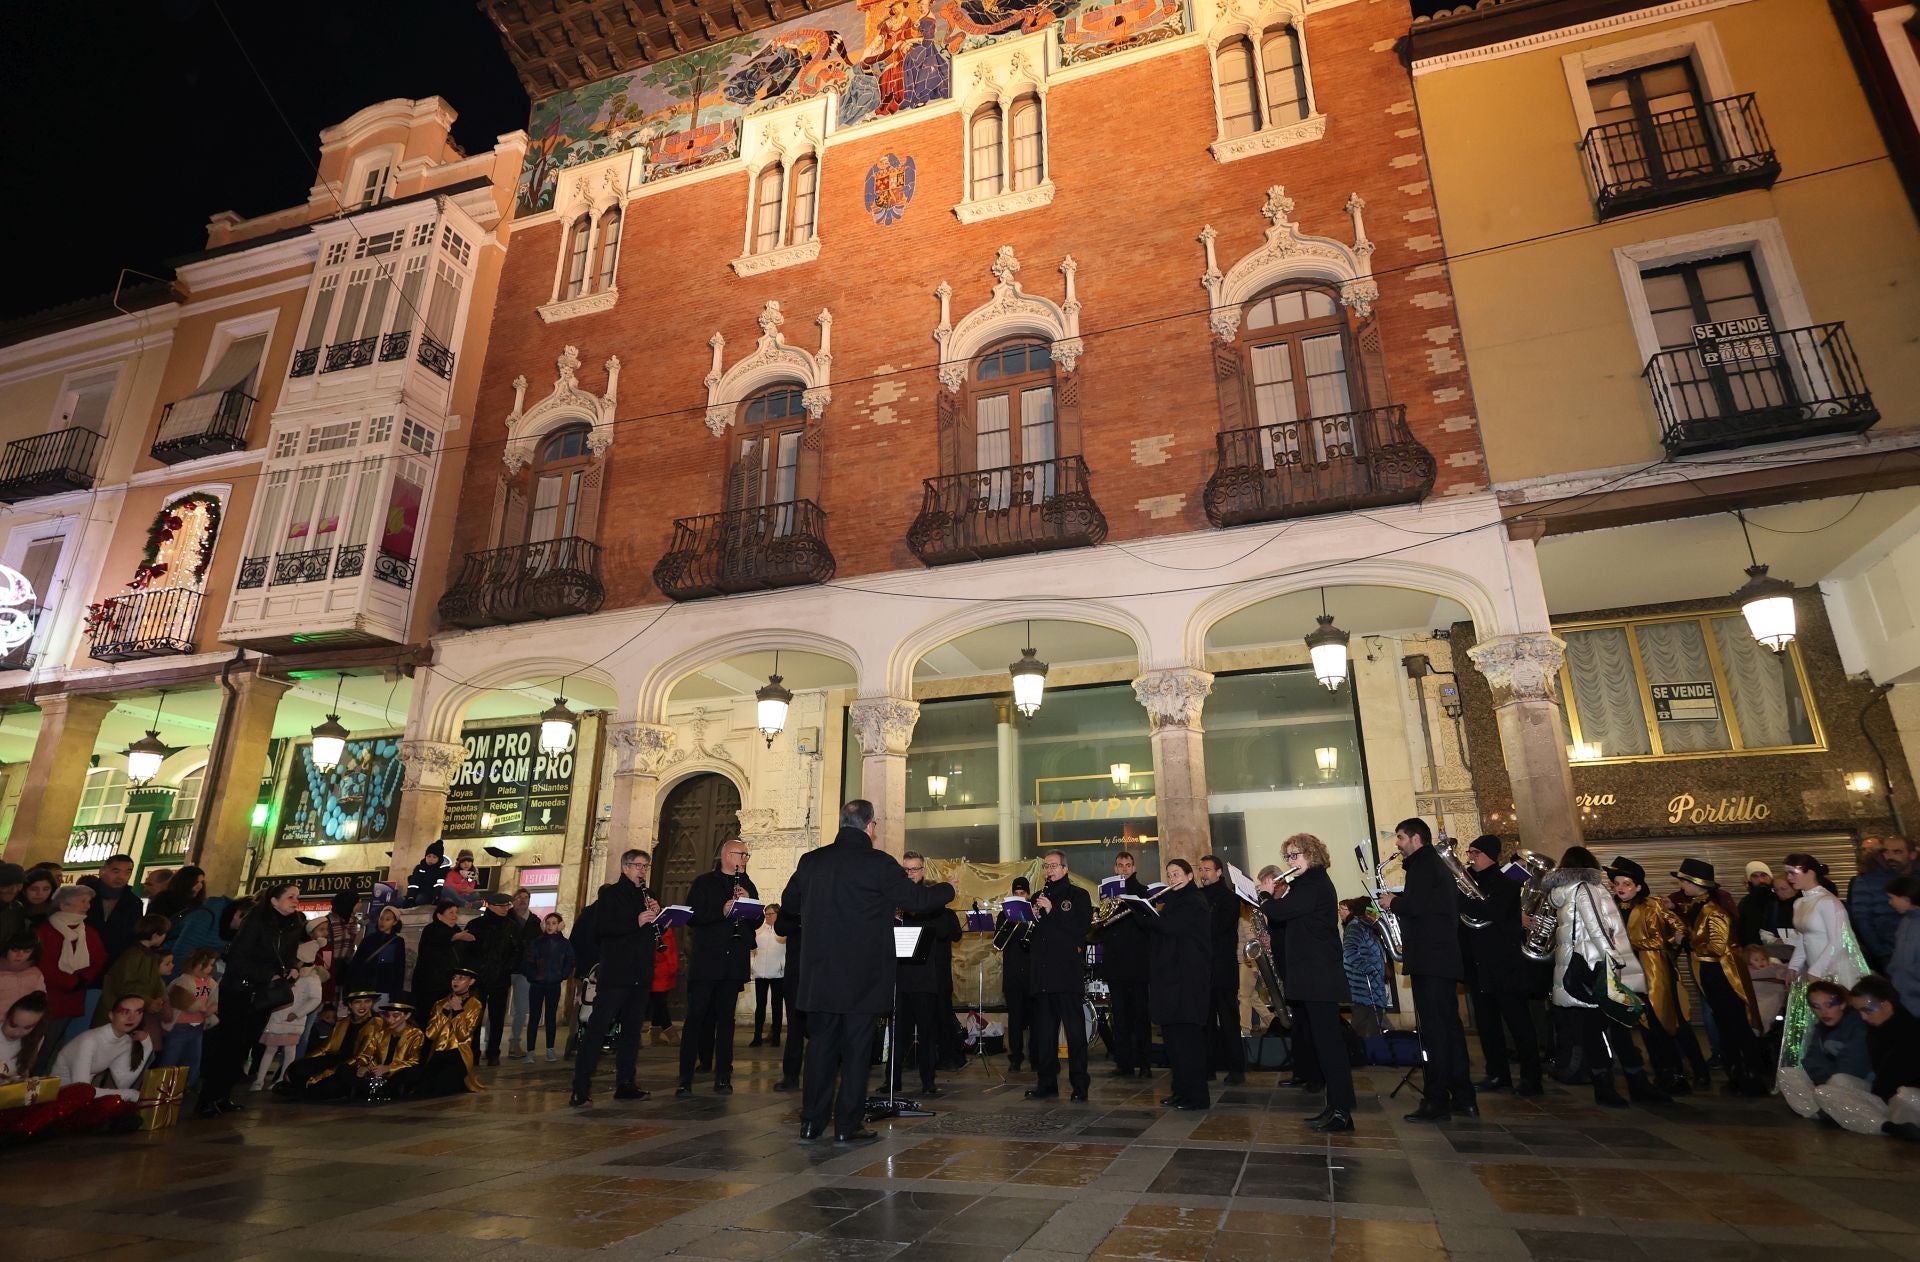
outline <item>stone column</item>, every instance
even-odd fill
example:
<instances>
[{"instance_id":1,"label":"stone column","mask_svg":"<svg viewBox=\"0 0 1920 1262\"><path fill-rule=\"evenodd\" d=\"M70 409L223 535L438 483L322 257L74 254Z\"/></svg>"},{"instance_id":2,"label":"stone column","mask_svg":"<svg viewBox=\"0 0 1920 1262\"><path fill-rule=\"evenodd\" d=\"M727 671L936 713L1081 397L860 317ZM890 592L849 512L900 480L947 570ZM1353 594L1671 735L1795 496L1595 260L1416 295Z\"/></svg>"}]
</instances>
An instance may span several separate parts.
<instances>
[{"instance_id":1,"label":"stone column","mask_svg":"<svg viewBox=\"0 0 1920 1262\"><path fill-rule=\"evenodd\" d=\"M401 888L421 859L430 843L442 837L448 792L457 780L466 754L463 743L413 739L400 741L399 756L404 770L399 807L396 813L390 880Z\"/></svg>"},{"instance_id":2,"label":"stone column","mask_svg":"<svg viewBox=\"0 0 1920 1262\"><path fill-rule=\"evenodd\" d=\"M102 722L115 706L112 698L59 693L39 699L41 725L5 849L5 860L27 865L39 860L62 860L65 855L91 759L94 753Z\"/></svg>"},{"instance_id":3,"label":"stone column","mask_svg":"<svg viewBox=\"0 0 1920 1262\"><path fill-rule=\"evenodd\" d=\"M1148 713L1156 790L1160 864L1178 856L1193 864L1211 848L1201 711L1214 679L1210 673L1192 667L1150 671L1134 681L1135 694Z\"/></svg>"},{"instance_id":4,"label":"stone column","mask_svg":"<svg viewBox=\"0 0 1920 1262\"><path fill-rule=\"evenodd\" d=\"M606 800L611 807L604 861L604 882L619 880L619 857L628 848L652 849L657 829L659 775L674 745L676 733L672 727L635 721L609 722L606 732L613 770L611 788Z\"/></svg>"},{"instance_id":5,"label":"stone column","mask_svg":"<svg viewBox=\"0 0 1920 1262\"><path fill-rule=\"evenodd\" d=\"M294 681L258 675L240 675L232 681L236 694L223 731L217 729L212 742L218 756L208 766L192 844L193 862L204 869L208 893L237 894L253 829L251 818L266 768L277 706Z\"/></svg>"},{"instance_id":6,"label":"stone column","mask_svg":"<svg viewBox=\"0 0 1920 1262\"><path fill-rule=\"evenodd\" d=\"M995 699L997 721L996 736L998 800L997 813L999 847L998 856L1001 863L1020 859L1022 846L1020 825L1021 791L1017 737L1013 707L1010 698Z\"/></svg>"},{"instance_id":7,"label":"stone column","mask_svg":"<svg viewBox=\"0 0 1920 1262\"><path fill-rule=\"evenodd\" d=\"M1557 858L1569 846L1583 844L1562 727L1558 690L1565 643L1551 632L1532 632L1486 639L1469 650L1469 656L1491 687L1497 725L1523 844L1532 849Z\"/></svg>"},{"instance_id":8,"label":"stone column","mask_svg":"<svg viewBox=\"0 0 1920 1262\"><path fill-rule=\"evenodd\" d=\"M919 712L919 703L904 699L881 697L856 700L848 709L863 755L862 782L864 795L874 806L877 823L875 845L898 857L905 852L904 825L906 811L907 753Z\"/></svg>"}]
</instances>

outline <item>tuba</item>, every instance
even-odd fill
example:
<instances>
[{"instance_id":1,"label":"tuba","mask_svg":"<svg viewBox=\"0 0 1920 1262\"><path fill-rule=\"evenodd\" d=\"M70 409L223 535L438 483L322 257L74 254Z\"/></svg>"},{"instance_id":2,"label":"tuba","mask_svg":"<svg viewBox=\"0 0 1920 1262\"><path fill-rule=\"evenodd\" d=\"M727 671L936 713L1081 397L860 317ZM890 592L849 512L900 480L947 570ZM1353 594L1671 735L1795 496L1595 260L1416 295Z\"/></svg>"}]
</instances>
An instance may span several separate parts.
<instances>
[{"instance_id":1,"label":"tuba","mask_svg":"<svg viewBox=\"0 0 1920 1262\"><path fill-rule=\"evenodd\" d=\"M1379 896L1384 885L1386 868L1400 856L1396 853L1373 868L1367 862L1367 844L1363 842L1355 845L1356 859L1361 872L1363 886L1366 890L1375 912L1388 955L1396 963L1402 962L1404 946L1402 931L1397 918L1380 905Z\"/></svg>"},{"instance_id":2,"label":"tuba","mask_svg":"<svg viewBox=\"0 0 1920 1262\"><path fill-rule=\"evenodd\" d=\"M1546 876L1554 869L1554 861L1536 852L1522 850L1514 858L1530 873L1521 890L1520 904L1525 930L1523 952L1527 958L1537 961L1549 961L1553 958L1556 917L1544 884Z\"/></svg>"},{"instance_id":3,"label":"tuba","mask_svg":"<svg viewBox=\"0 0 1920 1262\"><path fill-rule=\"evenodd\" d=\"M1435 846L1438 857L1454 881L1464 900L1470 903L1485 905L1486 897L1450 844L1443 844L1437 840ZM1481 929L1491 924L1491 918L1463 909L1459 914L1460 922L1468 928Z\"/></svg>"}]
</instances>

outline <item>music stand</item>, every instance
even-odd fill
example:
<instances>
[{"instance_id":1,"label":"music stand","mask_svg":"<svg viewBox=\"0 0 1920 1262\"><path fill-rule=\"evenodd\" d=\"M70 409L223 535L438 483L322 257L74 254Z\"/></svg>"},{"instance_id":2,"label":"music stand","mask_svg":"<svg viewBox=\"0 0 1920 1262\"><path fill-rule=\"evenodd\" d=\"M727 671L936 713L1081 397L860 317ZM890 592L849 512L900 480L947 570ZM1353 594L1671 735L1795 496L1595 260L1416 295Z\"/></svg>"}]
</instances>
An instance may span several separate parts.
<instances>
[{"instance_id":1,"label":"music stand","mask_svg":"<svg viewBox=\"0 0 1920 1262\"><path fill-rule=\"evenodd\" d=\"M899 1049L898 1031L899 991L896 971L892 998L893 1010L888 1032L887 1077L885 1094L869 1095L865 1105L866 1118L869 1122L892 1117L933 1116L933 1112L920 1107L917 1101L899 1094L897 1057ZM893 929L896 961L911 960L926 939L923 926L895 925Z\"/></svg>"}]
</instances>

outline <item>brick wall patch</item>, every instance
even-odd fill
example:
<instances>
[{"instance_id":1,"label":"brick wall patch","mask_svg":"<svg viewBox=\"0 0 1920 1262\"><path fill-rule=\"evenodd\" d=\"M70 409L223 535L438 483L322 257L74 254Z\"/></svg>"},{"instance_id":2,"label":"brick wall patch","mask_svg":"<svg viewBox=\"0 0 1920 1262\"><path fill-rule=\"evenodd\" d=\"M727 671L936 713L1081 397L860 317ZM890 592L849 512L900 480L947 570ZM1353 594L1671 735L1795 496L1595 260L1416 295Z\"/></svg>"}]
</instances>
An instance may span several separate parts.
<instances>
[{"instance_id":1,"label":"brick wall patch","mask_svg":"<svg viewBox=\"0 0 1920 1262\"><path fill-rule=\"evenodd\" d=\"M1170 457L1168 451L1174 441L1174 435L1166 434L1133 440L1131 444L1133 463L1138 466L1149 467L1166 463Z\"/></svg>"}]
</instances>

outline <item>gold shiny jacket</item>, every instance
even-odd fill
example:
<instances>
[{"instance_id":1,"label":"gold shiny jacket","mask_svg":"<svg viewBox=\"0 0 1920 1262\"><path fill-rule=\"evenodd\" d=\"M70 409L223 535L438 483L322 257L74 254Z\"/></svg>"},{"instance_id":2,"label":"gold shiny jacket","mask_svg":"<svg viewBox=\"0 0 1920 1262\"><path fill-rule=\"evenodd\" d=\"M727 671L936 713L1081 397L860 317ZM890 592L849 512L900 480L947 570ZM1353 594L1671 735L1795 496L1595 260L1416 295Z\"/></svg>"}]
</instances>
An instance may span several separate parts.
<instances>
[{"instance_id":1,"label":"gold shiny jacket","mask_svg":"<svg viewBox=\"0 0 1920 1262\"><path fill-rule=\"evenodd\" d=\"M461 1058L465 1067L465 1084L469 1092L479 1092L484 1090L474 1073L474 1036L483 1016L484 1004L477 996L468 995L457 1013L448 1013L444 1006L450 994L436 1003L424 1032L430 1055L446 1051L456 1052Z\"/></svg>"},{"instance_id":2,"label":"gold shiny jacket","mask_svg":"<svg viewBox=\"0 0 1920 1262\"><path fill-rule=\"evenodd\" d=\"M421 1031L409 1024L397 1037L390 1034L383 1021L372 1021L361 1032L353 1062L356 1071L370 1070L377 1065L385 1065L390 1075L417 1066L422 1062L425 1039Z\"/></svg>"},{"instance_id":3,"label":"gold shiny jacket","mask_svg":"<svg viewBox=\"0 0 1920 1262\"><path fill-rule=\"evenodd\" d=\"M1690 936L1694 975L1698 983L1705 965L1715 965L1747 1010L1750 1026L1756 1031L1765 1028L1760 1016L1742 948L1738 944L1731 917L1712 898L1703 898L1696 901L1690 913Z\"/></svg>"},{"instance_id":4,"label":"gold shiny jacket","mask_svg":"<svg viewBox=\"0 0 1920 1262\"><path fill-rule=\"evenodd\" d=\"M1675 1034L1689 1017L1686 995L1678 984L1672 953L1685 942L1686 925L1665 900L1649 896L1623 910L1626 917L1628 941L1639 959L1646 979L1649 1016L1658 1021L1668 1034Z\"/></svg>"},{"instance_id":5,"label":"gold shiny jacket","mask_svg":"<svg viewBox=\"0 0 1920 1262\"><path fill-rule=\"evenodd\" d=\"M331 1026L326 1041L322 1046L312 1049L304 1060L325 1057L335 1058L335 1062L315 1073L308 1080L308 1086L328 1078L346 1063L358 1046L360 1037L367 1026L380 1024L372 1015L362 1019L349 1018L337 1021Z\"/></svg>"}]
</instances>

